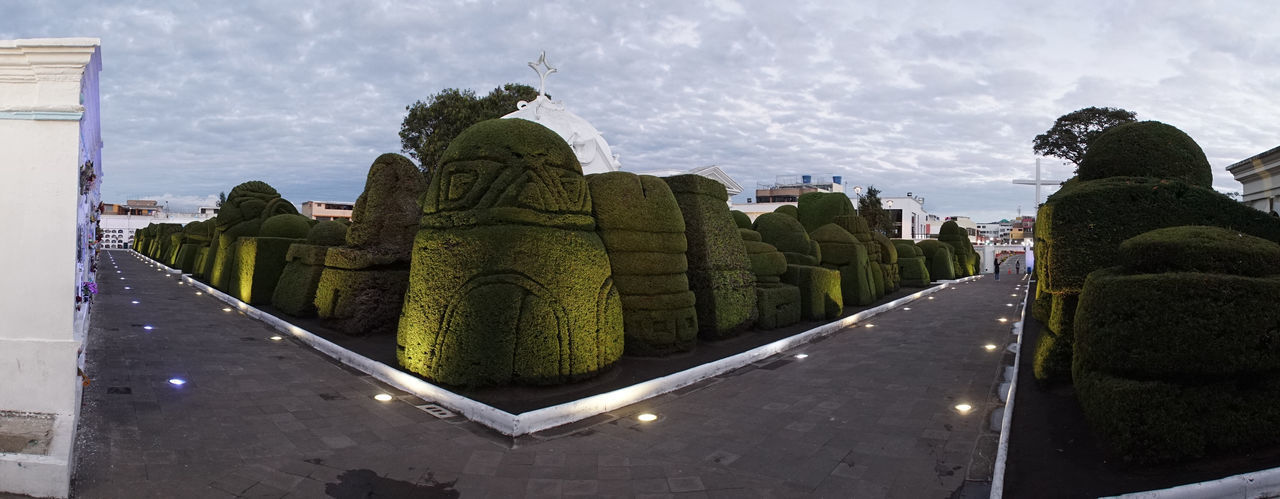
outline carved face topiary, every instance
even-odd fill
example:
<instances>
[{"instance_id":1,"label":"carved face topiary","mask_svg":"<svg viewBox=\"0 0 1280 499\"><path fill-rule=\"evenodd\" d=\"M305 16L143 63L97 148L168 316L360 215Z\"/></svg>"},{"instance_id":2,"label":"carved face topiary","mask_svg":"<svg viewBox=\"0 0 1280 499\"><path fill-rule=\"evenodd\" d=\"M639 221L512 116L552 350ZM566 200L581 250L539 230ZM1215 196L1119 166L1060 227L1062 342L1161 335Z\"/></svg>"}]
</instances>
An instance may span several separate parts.
<instances>
[{"instance_id":1,"label":"carved face topiary","mask_svg":"<svg viewBox=\"0 0 1280 499\"><path fill-rule=\"evenodd\" d=\"M449 385L479 385L517 383L558 383L594 374L616 362L623 350L622 310L619 295L612 281L604 246L596 233L590 194L578 163L567 143L552 131L536 123L519 119L482 121L460 134L443 154L441 166L424 197L422 227L414 242L409 285L400 322L397 358L404 367Z\"/></svg>"}]
</instances>

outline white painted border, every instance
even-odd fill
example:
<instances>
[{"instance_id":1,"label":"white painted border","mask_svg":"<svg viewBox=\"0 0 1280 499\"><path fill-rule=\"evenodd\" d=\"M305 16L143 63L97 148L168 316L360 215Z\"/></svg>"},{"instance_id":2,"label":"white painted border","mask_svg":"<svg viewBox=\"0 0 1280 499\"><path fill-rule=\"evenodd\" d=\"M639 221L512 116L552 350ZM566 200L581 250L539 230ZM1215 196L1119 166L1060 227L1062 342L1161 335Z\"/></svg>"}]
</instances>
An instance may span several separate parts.
<instances>
[{"instance_id":1,"label":"white painted border","mask_svg":"<svg viewBox=\"0 0 1280 499\"><path fill-rule=\"evenodd\" d=\"M1021 314L1018 322L1014 323L1013 330L1016 335L1015 343L1016 347L1012 373L1012 378L1003 411L999 443L993 474L990 499L1002 499L1005 471L1008 455L1009 438L1019 374L1019 368L1023 344L1023 330L1027 314L1028 296L1033 292L1032 279L1027 279L1021 306Z\"/></svg>"},{"instance_id":2,"label":"white painted border","mask_svg":"<svg viewBox=\"0 0 1280 499\"><path fill-rule=\"evenodd\" d=\"M735 369L834 333L842 329L957 284L976 280L982 276L973 276L951 281L941 281L935 286L789 337L778 340L735 355L665 376L597 395L516 415L454 393L390 366L356 354L306 330L266 313L187 275L182 275L183 281L233 306L246 314L298 339L341 362L422 399L442 405L505 435L516 436L532 433L580 420L642 401ZM171 273L181 273L132 250L128 249L140 258Z\"/></svg>"}]
</instances>

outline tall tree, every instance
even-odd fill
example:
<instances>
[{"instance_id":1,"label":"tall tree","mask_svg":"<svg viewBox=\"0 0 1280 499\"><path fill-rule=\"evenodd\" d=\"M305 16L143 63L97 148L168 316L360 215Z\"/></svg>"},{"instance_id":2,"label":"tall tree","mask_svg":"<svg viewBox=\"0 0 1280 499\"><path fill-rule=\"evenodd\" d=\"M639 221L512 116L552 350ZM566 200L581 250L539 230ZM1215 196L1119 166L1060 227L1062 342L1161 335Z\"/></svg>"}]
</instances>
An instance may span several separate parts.
<instances>
[{"instance_id":1,"label":"tall tree","mask_svg":"<svg viewBox=\"0 0 1280 499\"><path fill-rule=\"evenodd\" d=\"M865 219L866 219L871 230L893 238L893 221L888 211L883 208L882 203L879 197L880 191L873 186L868 186L866 194L860 197L858 201L858 213Z\"/></svg>"},{"instance_id":2,"label":"tall tree","mask_svg":"<svg viewBox=\"0 0 1280 499\"><path fill-rule=\"evenodd\" d=\"M1120 124L1136 121L1136 114L1120 108L1096 107L1088 107L1060 116L1050 129L1034 138L1033 149L1037 154L1065 159L1079 166L1090 142L1108 128Z\"/></svg>"},{"instance_id":3,"label":"tall tree","mask_svg":"<svg viewBox=\"0 0 1280 499\"><path fill-rule=\"evenodd\" d=\"M226 200L226 193L224 192L220 192L218 196L218 199L215 206L217 208L221 208L223 204Z\"/></svg>"},{"instance_id":4,"label":"tall tree","mask_svg":"<svg viewBox=\"0 0 1280 499\"><path fill-rule=\"evenodd\" d=\"M452 140L465 129L480 121L497 118L516 110L517 101L533 101L538 95L537 90L528 85L508 83L492 91L481 99L470 89L447 88L429 97L426 102L418 101L406 107L408 112L402 123L400 134L403 151L416 160L429 180L432 173L438 164L441 155Z\"/></svg>"}]
</instances>

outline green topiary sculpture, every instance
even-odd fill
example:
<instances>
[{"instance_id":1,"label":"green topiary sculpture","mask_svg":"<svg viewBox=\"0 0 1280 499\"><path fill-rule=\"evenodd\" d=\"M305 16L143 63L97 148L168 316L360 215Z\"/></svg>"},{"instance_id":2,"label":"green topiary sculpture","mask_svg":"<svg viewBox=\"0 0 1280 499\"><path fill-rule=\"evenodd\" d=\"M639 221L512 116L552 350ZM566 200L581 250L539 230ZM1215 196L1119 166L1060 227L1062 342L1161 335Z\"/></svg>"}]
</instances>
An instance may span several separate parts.
<instances>
[{"instance_id":1,"label":"green topiary sculpture","mask_svg":"<svg viewBox=\"0 0 1280 499\"><path fill-rule=\"evenodd\" d=\"M741 211L735 210L731 210L731 214L738 228L749 229L752 227L752 222L747 214Z\"/></svg>"},{"instance_id":2,"label":"green topiary sculpture","mask_svg":"<svg viewBox=\"0 0 1280 499\"><path fill-rule=\"evenodd\" d=\"M873 268L866 247L851 234L837 224L829 223L814 230L810 235L821 246L822 266L840 271L842 297L845 304L861 306L871 305L875 300L873 272L881 272L878 267Z\"/></svg>"},{"instance_id":3,"label":"green topiary sculpture","mask_svg":"<svg viewBox=\"0 0 1280 499\"><path fill-rule=\"evenodd\" d=\"M204 267L198 276L216 288L228 292L232 289L229 286L235 261L234 244L240 237L257 235L263 221L272 216L280 214L297 214L296 208L280 196L274 188L261 181L249 181L236 186L230 192L214 220L215 225L211 237L209 253L205 258Z\"/></svg>"},{"instance_id":4,"label":"green topiary sculpture","mask_svg":"<svg viewBox=\"0 0 1280 499\"><path fill-rule=\"evenodd\" d=\"M351 224L346 233L345 245L330 247L325 255L325 267L315 293L315 305L318 315L338 330L351 335L390 334L396 331L408 283L414 234L419 228L420 199L427 186L416 166L407 158L398 154L389 153L378 156L370 167L365 186L354 207Z\"/></svg>"},{"instance_id":5,"label":"green topiary sculpture","mask_svg":"<svg viewBox=\"0 0 1280 499\"><path fill-rule=\"evenodd\" d=\"M872 270L871 274L873 300L878 300L887 294L886 278L882 263L881 246L875 242L866 219L858 215L842 215L834 218L833 222L840 226L854 236L856 240L866 248ZM874 271L879 268L879 272Z\"/></svg>"},{"instance_id":6,"label":"green topiary sculpture","mask_svg":"<svg viewBox=\"0 0 1280 499\"><path fill-rule=\"evenodd\" d=\"M755 228L764 242L772 245L783 253L788 263L787 271L782 275L782 281L799 287L801 294L801 318L808 320L823 320L838 317L843 311L844 301L841 288L841 279L839 271L818 266L822 261L822 250L818 241L812 240L798 220L788 215L774 212L761 215L756 219Z\"/></svg>"},{"instance_id":7,"label":"green topiary sculpture","mask_svg":"<svg viewBox=\"0 0 1280 499\"><path fill-rule=\"evenodd\" d=\"M324 270L324 262L329 247L344 244L348 226L342 222L330 220L320 222L311 227L306 236L305 244L296 242L290 245L285 256L286 263L271 297L272 306L284 313L299 317L310 317L316 315L315 302L316 291Z\"/></svg>"},{"instance_id":8,"label":"green topiary sculpture","mask_svg":"<svg viewBox=\"0 0 1280 499\"><path fill-rule=\"evenodd\" d=\"M781 205L775 209L774 213L784 214L793 218L798 218L798 211L795 205Z\"/></svg>"},{"instance_id":9,"label":"green topiary sculpture","mask_svg":"<svg viewBox=\"0 0 1280 499\"><path fill-rule=\"evenodd\" d=\"M952 280L956 278L954 268L955 257L952 246L931 239L919 241L915 244L921 249L924 258L928 263L929 274L932 280L936 281L947 280Z\"/></svg>"},{"instance_id":10,"label":"green topiary sculpture","mask_svg":"<svg viewBox=\"0 0 1280 499\"><path fill-rule=\"evenodd\" d=\"M618 171L587 176L597 228L609 257L613 281L620 295L623 313L626 355L659 356L693 349L696 343L698 326L694 292L690 291L687 273L685 223L674 195L664 181L657 177Z\"/></svg>"},{"instance_id":11,"label":"green topiary sculpture","mask_svg":"<svg viewBox=\"0 0 1280 499\"><path fill-rule=\"evenodd\" d=\"M881 268L883 272L886 290L886 294L896 291L900 288L899 267L899 257L896 248L888 237L878 232L874 232L872 235L874 243L878 244L880 248L881 262Z\"/></svg>"},{"instance_id":12,"label":"green topiary sculpture","mask_svg":"<svg viewBox=\"0 0 1280 499\"><path fill-rule=\"evenodd\" d=\"M824 225L834 222L836 217L843 216L858 215L849 197L843 193L835 192L810 192L801 195L798 200L797 217L806 230L810 232Z\"/></svg>"},{"instance_id":13,"label":"green topiary sculpture","mask_svg":"<svg viewBox=\"0 0 1280 499\"><path fill-rule=\"evenodd\" d=\"M1212 182L1211 168L1202 149L1191 137L1175 127L1156 121L1143 121L1122 124L1110 128L1091 141L1078 170L1079 181L1087 181L1113 177L1150 177L1182 180L1190 184L1208 188Z\"/></svg>"},{"instance_id":14,"label":"green topiary sculpture","mask_svg":"<svg viewBox=\"0 0 1280 499\"><path fill-rule=\"evenodd\" d=\"M307 217L297 214L280 214L268 218L262 222L257 236L244 236L234 243L233 248L235 256L231 278L228 283L230 289L229 293L242 301L252 304L270 303L273 294L286 263L286 256L291 245L303 241L311 226Z\"/></svg>"},{"instance_id":15,"label":"green topiary sculpture","mask_svg":"<svg viewBox=\"0 0 1280 499\"><path fill-rule=\"evenodd\" d=\"M684 217L687 239L690 289L695 293L700 339L713 340L733 336L750 327L756 312L756 282L737 228L727 207L728 195L723 185L713 180L696 175L679 175L663 179L671 189Z\"/></svg>"},{"instance_id":16,"label":"green topiary sculpture","mask_svg":"<svg viewBox=\"0 0 1280 499\"><path fill-rule=\"evenodd\" d=\"M912 287L927 287L931 281L927 263L922 251L912 240L896 239L891 240L897 250L899 270L900 285Z\"/></svg>"},{"instance_id":17,"label":"green topiary sculpture","mask_svg":"<svg viewBox=\"0 0 1280 499\"><path fill-rule=\"evenodd\" d=\"M952 247L955 260L956 277L961 278L976 275L976 253L968 237L968 233L953 220L948 220L941 226L938 240Z\"/></svg>"},{"instance_id":18,"label":"green topiary sculpture","mask_svg":"<svg viewBox=\"0 0 1280 499\"><path fill-rule=\"evenodd\" d=\"M192 222L183 227L182 240L174 259L174 266L184 273L193 273L199 261L199 257L202 249L207 249L210 239L210 234L214 223L212 219Z\"/></svg>"},{"instance_id":19,"label":"green topiary sculpture","mask_svg":"<svg viewBox=\"0 0 1280 499\"><path fill-rule=\"evenodd\" d=\"M755 325L757 329L765 330L788 326L801 320L801 296L799 287L781 282L781 277L786 271L788 264L785 256L771 245L761 242L761 234L747 229L739 229L751 265L752 273L756 276L757 318Z\"/></svg>"},{"instance_id":20,"label":"green topiary sculpture","mask_svg":"<svg viewBox=\"0 0 1280 499\"><path fill-rule=\"evenodd\" d=\"M621 356L624 344L622 305L610 275L610 264L600 237L596 234L590 192L573 151L556 133L536 123L517 118L483 121L462 132L443 153L440 166L424 196L421 228L413 242L411 275L399 327L397 358L403 367L443 383L455 385L482 385L516 383L557 383L593 375L613 364ZM723 201L724 223L732 224Z\"/></svg>"},{"instance_id":21,"label":"green topiary sculpture","mask_svg":"<svg viewBox=\"0 0 1280 499\"><path fill-rule=\"evenodd\" d=\"M1280 244L1218 227L1184 226L1149 231L1121 242L1116 266L1089 273L1075 313L1073 369L1074 389L1089 422L1105 443L1126 461L1159 462L1196 458L1215 451L1237 451L1280 442L1280 318L1280 310L1274 303L1280 292Z\"/></svg>"}]
</instances>

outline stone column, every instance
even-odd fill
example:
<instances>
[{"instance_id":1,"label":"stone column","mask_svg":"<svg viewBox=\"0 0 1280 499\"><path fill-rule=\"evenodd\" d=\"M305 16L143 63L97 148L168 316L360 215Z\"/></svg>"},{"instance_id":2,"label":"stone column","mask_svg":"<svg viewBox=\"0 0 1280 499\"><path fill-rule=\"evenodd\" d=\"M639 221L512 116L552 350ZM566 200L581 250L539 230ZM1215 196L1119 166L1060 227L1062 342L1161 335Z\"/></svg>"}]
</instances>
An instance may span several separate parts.
<instances>
[{"instance_id":1,"label":"stone column","mask_svg":"<svg viewBox=\"0 0 1280 499\"><path fill-rule=\"evenodd\" d=\"M47 436L47 446L0 455L0 491L42 496L66 497L68 493L76 418L79 412L81 380L78 376L91 304L82 284L94 281L92 271L101 167L98 107L99 40L90 38L0 40L0 211L8 217L9 227L17 232L8 244L0 245L0 367L0 415Z\"/></svg>"}]
</instances>

